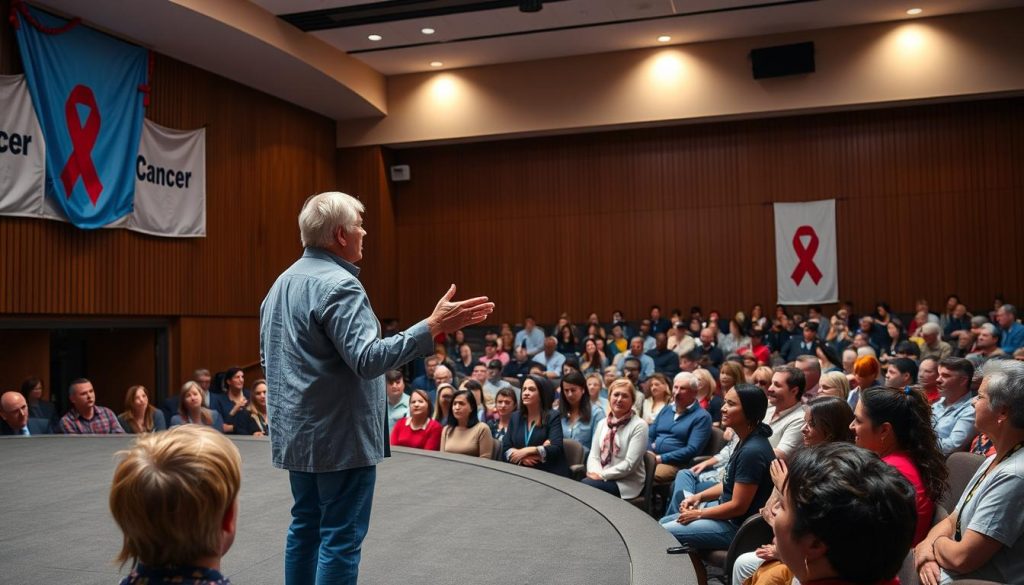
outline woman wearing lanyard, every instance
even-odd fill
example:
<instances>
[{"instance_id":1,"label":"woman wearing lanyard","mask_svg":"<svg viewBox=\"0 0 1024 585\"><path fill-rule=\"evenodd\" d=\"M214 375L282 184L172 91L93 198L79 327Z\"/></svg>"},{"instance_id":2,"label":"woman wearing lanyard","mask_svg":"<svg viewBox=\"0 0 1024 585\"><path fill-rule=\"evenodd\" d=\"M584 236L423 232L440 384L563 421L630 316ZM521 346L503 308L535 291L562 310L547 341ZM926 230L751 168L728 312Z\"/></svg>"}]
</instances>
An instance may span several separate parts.
<instances>
[{"instance_id":1,"label":"woman wearing lanyard","mask_svg":"<svg viewBox=\"0 0 1024 585\"><path fill-rule=\"evenodd\" d=\"M1020 503L1024 488L1024 362L1005 360L991 360L985 364L984 377L974 402L976 428L991 439L997 452L984 462L971 480L952 514L932 528L925 539L915 549L915 562L922 584L928 585L966 579L985 580L1003 583L1024 583L1024 507Z\"/></svg>"},{"instance_id":2,"label":"woman wearing lanyard","mask_svg":"<svg viewBox=\"0 0 1024 585\"><path fill-rule=\"evenodd\" d=\"M552 410L553 392L550 381L539 375L530 375L523 381L520 410L512 415L507 432L504 437L501 450L503 459L510 463L531 467L568 477L570 472L564 455L562 428L558 412Z\"/></svg>"}]
</instances>

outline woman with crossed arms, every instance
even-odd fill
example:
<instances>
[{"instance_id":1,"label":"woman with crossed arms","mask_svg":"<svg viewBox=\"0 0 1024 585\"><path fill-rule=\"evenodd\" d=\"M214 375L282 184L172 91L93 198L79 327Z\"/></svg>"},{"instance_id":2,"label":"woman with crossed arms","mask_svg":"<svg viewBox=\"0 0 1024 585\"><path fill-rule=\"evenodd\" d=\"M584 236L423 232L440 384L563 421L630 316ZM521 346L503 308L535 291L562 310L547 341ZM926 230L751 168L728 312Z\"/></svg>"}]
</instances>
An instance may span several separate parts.
<instances>
[{"instance_id":1,"label":"woman with crossed arms","mask_svg":"<svg viewBox=\"0 0 1024 585\"><path fill-rule=\"evenodd\" d=\"M503 459L510 463L531 467L568 477L569 469L564 453L562 427L558 412L552 409L554 395L551 383L547 378L539 375L530 375L524 380L521 393L521 403L520 410L512 415L507 432L504 436L501 451Z\"/></svg>"}]
</instances>

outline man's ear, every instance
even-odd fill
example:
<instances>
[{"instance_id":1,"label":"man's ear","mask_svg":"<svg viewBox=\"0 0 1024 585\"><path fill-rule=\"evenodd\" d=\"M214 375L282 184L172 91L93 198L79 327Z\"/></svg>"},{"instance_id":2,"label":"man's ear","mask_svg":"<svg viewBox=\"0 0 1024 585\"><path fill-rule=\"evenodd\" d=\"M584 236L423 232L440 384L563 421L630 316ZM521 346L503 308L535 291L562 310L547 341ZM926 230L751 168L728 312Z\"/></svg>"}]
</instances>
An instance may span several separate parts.
<instances>
[{"instance_id":1,"label":"man's ear","mask_svg":"<svg viewBox=\"0 0 1024 585\"><path fill-rule=\"evenodd\" d=\"M235 534L237 526L238 506L237 496L235 500L226 510L222 519L221 528L225 533L233 535Z\"/></svg>"},{"instance_id":2,"label":"man's ear","mask_svg":"<svg viewBox=\"0 0 1024 585\"><path fill-rule=\"evenodd\" d=\"M334 235L335 237L335 242L342 246L347 246L347 235L345 231L344 227L340 226L336 230Z\"/></svg>"}]
</instances>

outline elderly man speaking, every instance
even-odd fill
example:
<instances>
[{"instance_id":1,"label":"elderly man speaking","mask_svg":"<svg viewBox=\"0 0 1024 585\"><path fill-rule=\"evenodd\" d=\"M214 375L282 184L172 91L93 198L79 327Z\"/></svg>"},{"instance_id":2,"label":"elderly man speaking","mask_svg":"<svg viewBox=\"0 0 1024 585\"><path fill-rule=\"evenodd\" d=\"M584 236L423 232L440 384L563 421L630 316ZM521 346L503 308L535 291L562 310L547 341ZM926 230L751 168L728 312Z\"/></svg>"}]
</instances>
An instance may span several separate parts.
<instances>
[{"instance_id":1,"label":"elderly man speaking","mask_svg":"<svg viewBox=\"0 0 1024 585\"><path fill-rule=\"evenodd\" d=\"M439 301L431 315L400 334L382 339L379 324L358 275L364 236L362 202L341 192L326 192L308 198L298 217L304 255L278 277L260 308L260 350L269 390L268 408L273 466L288 470L293 497L292 520L286 537L285 578L286 584L356 584L362 544L368 528L377 466L389 453L384 373L433 351L432 337L484 321L495 307L485 296L454 303L454 283Z\"/></svg>"}]
</instances>

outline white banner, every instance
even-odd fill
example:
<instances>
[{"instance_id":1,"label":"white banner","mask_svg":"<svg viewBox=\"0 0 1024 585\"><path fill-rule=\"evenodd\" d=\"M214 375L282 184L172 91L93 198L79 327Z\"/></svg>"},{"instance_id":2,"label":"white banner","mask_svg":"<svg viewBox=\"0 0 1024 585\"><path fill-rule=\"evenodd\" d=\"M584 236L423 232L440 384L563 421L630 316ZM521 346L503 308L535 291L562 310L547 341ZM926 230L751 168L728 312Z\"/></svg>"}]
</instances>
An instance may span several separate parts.
<instances>
[{"instance_id":1,"label":"white banner","mask_svg":"<svg viewBox=\"0 0 1024 585\"><path fill-rule=\"evenodd\" d=\"M206 193L205 158L205 129L190 131L173 130L158 125L147 119L144 123L138 154L135 163L136 181L133 212L128 216L125 228L153 235L177 237L202 237L206 235L205 197Z\"/></svg>"},{"instance_id":2,"label":"white banner","mask_svg":"<svg viewBox=\"0 0 1024 585\"><path fill-rule=\"evenodd\" d=\"M805 304L838 302L838 287L835 218L835 199L802 203L774 203L778 304Z\"/></svg>"},{"instance_id":3,"label":"white banner","mask_svg":"<svg viewBox=\"0 0 1024 585\"><path fill-rule=\"evenodd\" d=\"M0 76L0 215L40 217L42 210L45 175L45 143L24 75Z\"/></svg>"}]
</instances>

